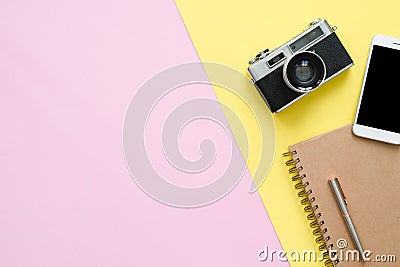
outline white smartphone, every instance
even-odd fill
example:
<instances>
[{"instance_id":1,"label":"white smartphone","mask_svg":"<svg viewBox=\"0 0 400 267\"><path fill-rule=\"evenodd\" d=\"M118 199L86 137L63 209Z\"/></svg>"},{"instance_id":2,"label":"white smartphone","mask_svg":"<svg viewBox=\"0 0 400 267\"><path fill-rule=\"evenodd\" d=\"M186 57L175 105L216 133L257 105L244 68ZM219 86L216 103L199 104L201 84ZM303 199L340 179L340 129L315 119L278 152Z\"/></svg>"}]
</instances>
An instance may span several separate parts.
<instances>
[{"instance_id":1,"label":"white smartphone","mask_svg":"<svg viewBox=\"0 0 400 267\"><path fill-rule=\"evenodd\" d=\"M353 133L358 136L394 144L400 144L400 98L397 96L400 91L400 39L382 35L375 35L371 44L363 81L353 128Z\"/></svg>"}]
</instances>

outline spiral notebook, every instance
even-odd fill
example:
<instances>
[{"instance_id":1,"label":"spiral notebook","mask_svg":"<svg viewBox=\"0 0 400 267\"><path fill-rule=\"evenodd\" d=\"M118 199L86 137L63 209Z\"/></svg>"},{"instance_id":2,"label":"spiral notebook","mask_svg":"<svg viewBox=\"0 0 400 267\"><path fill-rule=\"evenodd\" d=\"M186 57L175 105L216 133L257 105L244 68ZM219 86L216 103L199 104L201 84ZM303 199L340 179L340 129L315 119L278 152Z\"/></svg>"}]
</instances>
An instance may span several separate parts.
<instances>
[{"instance_id":1,"label":"spiral notebook","mask_svg":"<svg viewBox=\"0 0 400 267\"><path fill-rule=\"evenodd\" d=\"M289 147L289 151L283 155L291 157L286 163L298 190L298 195L309 220L317 243L322 251L327 250L338 251L334 257L325 257L325 266L366 266L370 267L381 266L400 266L400 173L398 169L400 165L400 146L393 145L354 136L350 124L340 128L293 145ZM364 249L372 251L369 262L352 261L358 257L350 255L350 251L357 251L353 242L328 183L329 176L337 176L348 202L348 209Z\"/></svg>"}]
</instances>

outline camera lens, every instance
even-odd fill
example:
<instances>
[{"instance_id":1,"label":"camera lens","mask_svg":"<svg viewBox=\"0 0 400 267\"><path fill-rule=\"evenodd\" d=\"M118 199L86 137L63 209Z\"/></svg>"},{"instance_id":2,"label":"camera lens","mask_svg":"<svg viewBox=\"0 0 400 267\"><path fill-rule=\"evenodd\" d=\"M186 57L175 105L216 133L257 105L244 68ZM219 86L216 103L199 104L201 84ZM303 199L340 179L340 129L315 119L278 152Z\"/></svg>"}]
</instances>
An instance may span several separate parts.
<instances>
[{"instance_id":1,"label":"camera lens","mask_svg":"<svg viewBox=\"0 0 400 267\"><path fill-rule=\"evenodd\" d=\"M297 79L303 82L306 82L312 79L314 75L314 69L312 65L309 61L305 60L302 60L302 61L296 64L294 68L295 72L294 74Z\"/></svg>"},{"instance_id":2,"label":"camera lens","mask_svg":"<svg viewBox=\"0 0 400 267\"><path fill-rule=\"evenodd\" d=\"M325 79L326 71L325 65L322 59L318 55L313 52L307 51L301 51L303 52L296 53L290 58L286 61L283 70L283 77L285 82L289 88L298 92L304 93L309 92L316 89L323 81Z\"/></svg>"}]
</instances>

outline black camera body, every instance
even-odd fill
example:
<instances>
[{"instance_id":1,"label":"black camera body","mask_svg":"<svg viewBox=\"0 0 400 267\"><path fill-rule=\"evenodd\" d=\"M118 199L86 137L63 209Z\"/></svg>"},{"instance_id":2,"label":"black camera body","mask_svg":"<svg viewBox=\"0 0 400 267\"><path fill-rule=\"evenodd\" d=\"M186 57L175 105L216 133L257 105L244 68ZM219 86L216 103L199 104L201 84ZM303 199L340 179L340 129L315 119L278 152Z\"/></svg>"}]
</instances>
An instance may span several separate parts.
<instances>
[{"instance_id":1,"label":"black camera body","mask_svg":"<svg viewBox=\"0 0 400 267\"><path fill-rule=\"evenodd\" d=\"M336 27L331 28L325 19L317 19L310 23L309 28L285 44L271 51L267 49L259 53L256 57L249 61L250 66L248 70L257 89L272 112L277 113L289 106L310 92L316 89L322 84L354 65L353 61L335 33Z\"/></svg>"}]
</instances>

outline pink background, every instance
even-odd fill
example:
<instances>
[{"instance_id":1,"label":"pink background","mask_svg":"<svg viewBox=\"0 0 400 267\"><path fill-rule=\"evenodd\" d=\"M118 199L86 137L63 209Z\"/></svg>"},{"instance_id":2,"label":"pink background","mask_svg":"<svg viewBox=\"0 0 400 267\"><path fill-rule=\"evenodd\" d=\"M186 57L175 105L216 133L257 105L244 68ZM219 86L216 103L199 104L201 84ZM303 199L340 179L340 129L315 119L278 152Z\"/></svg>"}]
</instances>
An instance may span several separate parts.
<instances>
[{"instance_id":1,"label":"pink background","mask_svg":"<svg viewBox=\"0 0 400 267\"><path fill-rule=\"evenodd\" d=\"M123 118L131 98L142 83L159 71L173 65L198 59L178 12L173 2L163 0L135 1L47 0L31 1L16 0L0 2L0 120L1 124L0 141L0 266L14 267L57 266L224 266L286 266L287 263L260 263L256 253L266 245L277 250L281 248L258 194L247 194L248 174L228 196L210 206L194 209L179 209L160 204L141 191L130 176L124 160L122 141ZM190 143L199 138L199 130L187 129L183 142ZM193 89L179 91L182 99L196 97ZM215 97L212 90L203 86L198 95ZM184 151L189 158L196 158L196 151L189 146ZM223 139L225 135L215 130L215 139ZM208 125L199 123L196 127L208 129ZM152 157L157 158L157 148L153 148ZM222 158L216 164L225 164L227 159ZM176 182L181 184L183 178L178 176ZM214 171L221 171L221 167L216 165ZM206 182L211 178L198 176Z\"/></svg>"}]
</instances>

